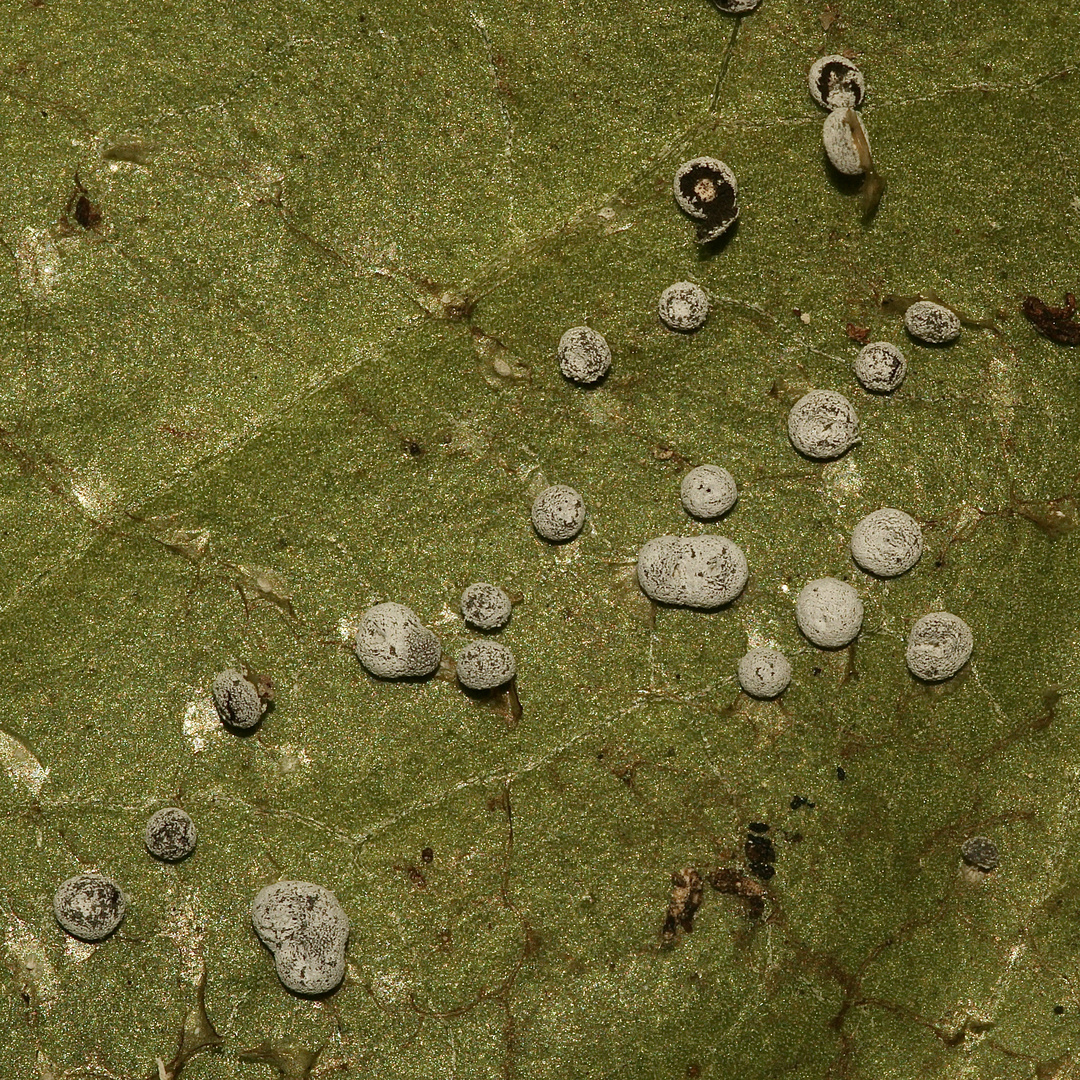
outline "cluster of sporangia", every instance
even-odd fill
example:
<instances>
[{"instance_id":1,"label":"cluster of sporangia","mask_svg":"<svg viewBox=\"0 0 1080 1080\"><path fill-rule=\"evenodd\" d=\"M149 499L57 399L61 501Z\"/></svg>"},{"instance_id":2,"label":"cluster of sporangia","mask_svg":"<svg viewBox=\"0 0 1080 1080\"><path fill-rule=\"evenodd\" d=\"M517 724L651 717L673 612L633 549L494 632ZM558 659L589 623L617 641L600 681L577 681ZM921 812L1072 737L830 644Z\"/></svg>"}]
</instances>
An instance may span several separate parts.
<instances>
[{"instance_id":1,"label":"cluster of sporangia","mask_svg":"<svg viewBox=\"0 0 1080 1080\"><path fill-rule=\"evenodd\" d=\"M331 992L343 979L349 921L332 891L303 881L279 881L260 890L249 911L255 931L274 956L278 977L294 993L309 995ZM703 609L730 605L745 589L749 574L744 552L727 536L706 535L654 537L639 550L636 575L643 591L654 602ZM856 112L864 97L863 75L849 59L835 54L818 60L808 73L811 97L830 112L822 128L826 154L839 173L864 177L863 192L871 213L885 186L874 169L866 133ZM438 638L408 607L389 601L366 610L354 635L355 652L365 668L380 679L425 678L440 668L443 653ZM678 166L673 183L675 202L696 223L698 243L712 243L729 229L739 215L736 176L724 162L700 156ZM860 442L858 417L847 398L833 391L815 390L802 397L788 413L788 434L795 451L812 460L835 460ZM911 571L922 555L922 534L917 521L899 509L882 507L857 523L849 541L852 558L868 574L889 579ZM852 585L829 576L806 583L796 601L796 624L804 636L817 647L835 649L849 645L861 631L864 607ZM53 907L60 926L83 941L99 941L110 935L125 917L126 899L118 884L101 874L78 874L59 885ZM948 612L931 612L915 622L907 638L906 661L913 676L928 683L954 677L971 657L974 636L965 621ZM222 722L231 729L251 729L260 722L273 695L269 685L247 670L226 669L214 679L211 696ZM455 675L465 689L484 692L506 687L517 709L515 657L507 647L485 637L466 645L454 662ZM586 520L586 501L574 488L559 483L542 490L532 505L531 520L537 535L552 543L566 543L578 536ZM729 512L739 498L735 480L725 469L707 463L691 470L682 480L680 495L685 512L700 521L715 521ZM565 332L558 345L559 368L568 380L586 386L606 377L613 357L605 338L590 327L576 326ZM741 657L737 670L741 689L753 698L775 698L787 688L793 672L789 660L776 648L758 647ZM147 850L162 861L179 861L194 851L196 826L182 808L166 807L152 816L144 831ZM866 344L853 364L857 380L870 393L892 393L906 377L904 353L888 342ZM690 333L704 326L710 297L701 286L684 280L667 287L660 296L657 314L671 331ZM460 605L465 621L480 631L500 630L510 619L512 603L501 587L478 582L465 589ZM947 345L960 336L960 319L950 308L920 300L905 311L907 333L924 344ZM979 880L998 866L997 849L987 837L972 837L962 846L962 868L967 877ZM727 0L728 10L743 12L756 7L756 0Z\"/></svg>"},{"instance_id":2,"label":"cluster of sporangia","mask_svg":"<svg viewBox=\"0 0 1080 1080\"><path fill-rule=\"evenodd\" d=\"M743 551L726 536L664 536L648 541L638 553L637 574L641 589L655 602L705 609L722 607L740 596L750 576ZM811 97L830 112L824 128L825 147L833 164L844 173L864 172L871 166L850 145L866 147L865 134L854 110L864 99L862 72L844 56L827 56L814 63L808 76ZM737 220L739 212L736 177L730 167L714 157L696 157L677 167L672 188L678 208L696 222L698 242L707 243L720 238ZM796 452L821 462L839 458L860 442L859 420L848 398L834 391L814 390L797 401L788 415L788 435ZM896 577L912 569L923 553L919 523L902 510L884 507L862 518L849 541L852 558L865 572L880 578ZM796 602L796 622L803 635L818 647L838 649L851 643L860 632L864 608L854 587L831 576L807 583ZM929 683L954 677L968 660L974 643L971 630L963 620L947 612L933 612L916 621L909 634L905 659L913 675ZM713 522L729 512L739 496L734 478L723 468L702 464L683 477L680 500L688 515ZM593 329L579 325L564 333L557 350L563 375L576 383L593 384L609 372L612 356L607 341ZM533 508L533 524L544 538L562 541L577 535L585 520L584 499L571 488L559 487L544 491ZM854 362L855 376L868 392L882 394L894 392L906 377L907 361L900 349L886 341L865 345ZM787 687L791 677L791 663L775 648L756 648L744 655L737 669L743 691L758 698L776 697ZM667 328L687 334L702 328L708 316L709 296L701 286L684 280L666 288L659 298L658 315ZM960 320L950 309L921 300L906 309L905 324L911 337L926 344L945 345L959 337ZM564 510L558 531L548 529L548 506L555 498Z\"/></svg>"},{"instance_id":3,"label":"cluster of sporangia","mask_svg":"<svg viewBox=\"0 0 1080 1080\"><path fill-rule=\"evenodd\" d=\"M283 985L299 995L319 995L334 990L344 978L349 921L335 894L321 885L287 879L264 887L254 898L249 912L254 930L273 955L276 971ZM372 674L387 679L428 677L440 667L442 652L440 641L409 608L397 603L381 603L365 611L354 634L355 654ZM101 941L114 932L126 916L127 899L117 882L101 874L83 873L63 881L54 895L54 913L59 924L73 936L89 942ZM243 732L259 725L274 695L270 683L245 667L222 670L213 681L210 694L217 714L227 729ZM488 691L507 686L512 703L520 710L514 685L516 666L512 651L496 641L480 637L461 650L454 666L456 678L469 691ZM190 816L178 807L165 807L152 816L146 826L144 840L149 853L164 862L178 862L193 853L196 843L196 828ZM479 631L498 631L510 621L513 602L501 588L488 583L473 583L462 594L460 604L464 621ZM558 499L553 499L549 510L558 515Z\"/></svg>"}]
</instances>

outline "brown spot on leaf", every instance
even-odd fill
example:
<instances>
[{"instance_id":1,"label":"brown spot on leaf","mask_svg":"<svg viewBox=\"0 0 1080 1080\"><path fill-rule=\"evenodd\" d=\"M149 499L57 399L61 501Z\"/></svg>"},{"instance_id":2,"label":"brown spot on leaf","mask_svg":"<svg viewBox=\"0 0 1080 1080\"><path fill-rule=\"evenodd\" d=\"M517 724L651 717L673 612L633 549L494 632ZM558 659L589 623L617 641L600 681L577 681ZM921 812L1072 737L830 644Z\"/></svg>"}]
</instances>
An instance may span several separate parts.
<instances>
[{"instance_id":1,"label":"brown spot on leaf","mask_svg":"<svg viewBox=\"0 0 1080 1080\"><path fill-rule=\"evenodd\" d=\"M100 207L90 201L85 194L78 196L74 211L74 216L78 224L85 229L92 229L101 224L102 218Z\"/></svg>"},{"instance_id":2,"label":"brown spot on leaf","mask_svg":"<svg viewBox=\"0 0 1080 1080\"><path fill-rule=\"evenodd\" d=\"M77 224L84 229L93 230L100 226L103 220L103 215L99 205L91 201L87 190L82 183L78 173L74 177L74 187L60 219L61 228L71 229L68 215L72 216Z\"/></svg>"},{"instance_id":3,"label":"brown spot on leaf","mask_svg":"<svg viewBox=\"0 0 1080 1080\"><path fill-rule=\"evenodd\" d=\"M693 929L693 919L702 901L703 889L701 875L694 869L688 868L671 874L672 889L671 897L661 932L661 947L672 947L676 942L680 932L690 933Z\"/></svg>"},{"instance_id":4,"label":"brown spot on leaf","mask_svg":"<svg viewBox=\"0 0 1080 1080\"><path fill-rule=\"evenodd\" d=\"M1070 345L1080 345L1080 324L1075 317L1077 308L1074 294L1070 292L1065 295L1064 306L1059 308L1053 307L1034 295L1029 295L1024 298L1021 308L1024 315L1042 335L1058 343Z\"/></svg>"},{"instance_id":5,"label":"brown spot on leaf","mask_svg":"<svg viewBox=\"0 0 1080 1080\"><path fill-rule=\"evenodd\" d=\"M729 868L718 868L709 875L709 881L714 890L723 894L737 896L744 901L747 916L752 919L760 918L764 910L765 887L757 881L738 870Z\"/></svg>"}]
</instances>

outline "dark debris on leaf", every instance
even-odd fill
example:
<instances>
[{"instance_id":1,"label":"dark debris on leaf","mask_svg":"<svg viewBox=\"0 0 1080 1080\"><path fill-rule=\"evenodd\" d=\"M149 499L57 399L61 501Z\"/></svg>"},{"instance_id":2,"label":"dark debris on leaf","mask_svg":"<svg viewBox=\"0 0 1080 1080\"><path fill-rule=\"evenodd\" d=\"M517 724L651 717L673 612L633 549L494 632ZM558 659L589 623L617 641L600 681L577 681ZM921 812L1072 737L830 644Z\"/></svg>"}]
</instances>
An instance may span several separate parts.
<instances>
[{"instance_id":1,"label":"dark debris on leaf","mask_svg":"<svg viewBox=\"0 0 1080 1080\"><path fill-rule=\"evenodd\" d=\"M669 948L675 944L680 932L691 933L693 929L693 919L702 901L703 891L702 878L698 871L691 868L673 873L671 878L672 890L668 908L661 931L661 948Z\"/></svg>"},{"instance_id":2,"label":"dark debris on leaf","mask_svg":"<svg viewBox=\"0 0 1080 1080\"><path fill-rule=\"evenodd\" d=\"M771 879L775 873L774 863L776 858L776 849L768 837L760 835L748 834L744 849L744 854L750 874L764 881Z\"/></svg>"},{"instance_id":3,"label":"dark debris on leaf","mask_svg":"<svg viewBox=\"0 0 1080 1080\"><path fill-rule=\"evenodd\" d=\"M709 875L709 881L715 891L723 894L736 896L742 899L745 905L747 916L752 919L760 918L764 911L765 887L735 868L718 868Z\"/></svg>"},{"instance_id":4,"label":"dark debris on leaf","mask_svg":"<svg viewBox=\"0 0 1080 1080\"><path fill-rule=\"evenodd\" d=\"M1070 292L1065 295L1064 306L1059 308L1053 307L1034 295L1027 295L1021 303L1022 313L1036 328L1042 335L1060 344L1073 345L1080 345L1080 323L1076 318L1077 305L1075 295Z\"/></svg>"}]
</instances>

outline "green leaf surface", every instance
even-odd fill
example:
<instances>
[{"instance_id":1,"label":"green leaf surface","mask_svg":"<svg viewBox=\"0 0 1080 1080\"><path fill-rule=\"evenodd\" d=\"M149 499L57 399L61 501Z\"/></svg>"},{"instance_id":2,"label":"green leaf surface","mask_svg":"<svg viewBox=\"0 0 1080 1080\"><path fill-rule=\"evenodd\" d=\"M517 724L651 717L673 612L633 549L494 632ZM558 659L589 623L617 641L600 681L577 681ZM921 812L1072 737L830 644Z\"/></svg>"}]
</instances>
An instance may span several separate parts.
<instances>
[{"instance_id":1,"label":"green leaf surface","mask_svg":"<svg viewBox=\"0 0 1080 1080\"><path fill-rule=\"evenodd\" d=\"M0 44L0 257L0 846L0 1075L46 1080L303 1077L1061 1077L1079 1074L1077 678L1080 664L1078 353L1040 336L1018 309L1029 292L1056 306L1076 287L1080 192L1075 135L1079 51L1072 5L921 2L810 5L774 0L736 21L703 0L356 5L265 0L250 4L9 3ZM502 640L516 652L523 717L515 723L504 698L465 696L450 677L392 684L366 675L349 644L363 609L388 599L412 606L452 655L470 639L456 601L475 579L521 595ZM248 917L255 892L281 877L315 881L335 891L352 923L346 982L327 999L304 1000L283 989ZM863 117L887 192L872 224L827 168L804 73L818 55L848 49L868 77ZM651 536L721 531L747 552L750 587L726 610L652 609L633 578L637 549ZM700 153L723 158L739 177L741 218L732 236L703 249L670 197L677 163ZM787 409L812 387L847 393L861 417L862 445L832 464L799 458L786 438ZM924 526L924 559L899 580L869 579L849 559L852 526L881 505L906 509ZM55 886L84 868L112 875L129 896L127 921L97 946L67 938L51 914ZM867 607L857 647L824 653L798 635L793 602L804 582L826 574L852 581ZM903 642L915 618L946 608L975 631L974 659L953 681L926 688L906 672ZM208 697L215 672L244 662L273 679L277 700L253 735L225 731ZM913 344L881 297L932 293L979 322L946 350ZM607 336L616 359L604 384L585 390L560 377L554 348L565 328L586 322ZM710 460L735 474L740 502L715 526L690 521L677 501L681 475ZM853 380L851 326L908 353L908 380L891 398L869 396ZM531 531L530 500L555 481L583 492L590 518L576 542L551 547ZM141 844L146 817L169 802L185 806L201 834L195 855L175 866L153 862ZM734 668L749 643L784 649L796 676L777 702L740 696ZM714 300L706 328L684 337L657 322L658 293L681 278L700 282ZM1002 866L975 886L960 873L959 844L973 834L994 839ZM663 932L675 886L692 869L704 880L692 931ZM745 845L750 822L769 824L776 876L753 877Z\"/></svg>"}]
</instances>

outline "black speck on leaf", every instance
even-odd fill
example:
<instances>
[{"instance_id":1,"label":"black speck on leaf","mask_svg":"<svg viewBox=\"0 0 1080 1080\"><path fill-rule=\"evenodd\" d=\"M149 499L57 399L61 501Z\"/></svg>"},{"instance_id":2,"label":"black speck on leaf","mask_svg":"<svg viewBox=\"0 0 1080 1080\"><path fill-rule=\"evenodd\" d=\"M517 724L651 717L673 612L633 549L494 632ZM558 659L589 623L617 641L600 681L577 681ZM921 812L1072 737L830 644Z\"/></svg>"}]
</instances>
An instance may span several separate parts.
<instances>
[{"instance_id":1,"label":"black speck on leaf","mask_svg":"<svg viewBox=\"0 0 1080 1080\"><path fill-rule=\"evenodd\" d=\"M102 214L100 208L92 202L84 193L78 196L74 210L74 217L78 224L85 229L93 229L102 222Z\"/></svg>"}]
</instances>

